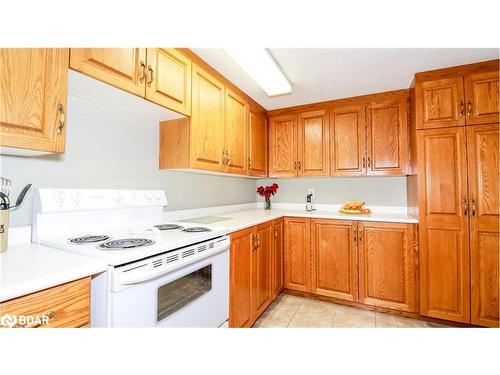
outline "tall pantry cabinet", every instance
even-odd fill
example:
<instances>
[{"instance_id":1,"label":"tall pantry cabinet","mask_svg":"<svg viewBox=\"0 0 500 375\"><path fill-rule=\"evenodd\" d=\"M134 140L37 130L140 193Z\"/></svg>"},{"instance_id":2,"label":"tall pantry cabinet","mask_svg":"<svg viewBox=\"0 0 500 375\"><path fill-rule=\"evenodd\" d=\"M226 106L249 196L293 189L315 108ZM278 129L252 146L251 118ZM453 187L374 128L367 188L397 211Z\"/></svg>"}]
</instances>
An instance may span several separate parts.
<instances>
[{"instance_id":1,"label":"tall pantry cabinet","mask_svg":"<svg viewBox=\"0 0 500 375\"><path fill-rule=\"evenodd\" d=\"M499 186L498 61L466 66L461 70L417 74L415 81L415 121L417 140L417 156L420 250L420 313L425 316L482 326L499 327ZM484 72L489 67L492 72Z\"/></svg>"}]
</instances>

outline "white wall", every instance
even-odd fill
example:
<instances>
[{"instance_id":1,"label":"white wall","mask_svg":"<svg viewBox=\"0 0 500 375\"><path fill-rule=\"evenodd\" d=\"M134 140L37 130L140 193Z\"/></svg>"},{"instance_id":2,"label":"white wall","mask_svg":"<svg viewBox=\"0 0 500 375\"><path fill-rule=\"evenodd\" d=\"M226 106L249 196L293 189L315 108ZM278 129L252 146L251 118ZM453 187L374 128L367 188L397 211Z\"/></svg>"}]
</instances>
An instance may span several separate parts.
<instances>
[{"instance_id":1,"label":"white wall","mask_svg":"<svg viewBox=\"0 0 500 375\"><path fill-rule=\"evenodd\" d=\"M406 191L406 177L334 177L332 178L311 178L289 179L261 179L257 181L257 186L262 185L266 186L276 182L280 187L279 191L271 200L275 202L286 203L305 203L305 199L308 189L312 188L315 189L315 196L312 203L329 204L342 204L349 200L366 201L368 206L406 206L407 202Z\"/></svg>"},{"instance_id":2,"label":"white wall","mask_svg":"<svg viewBox=\"0 0 500 375\"><path fill-rule=\"evenodd\" d=\"M165 189L169 203L168 210L250 202L255 202L255 180L250 179L207 175L159 170L158 165L159 130L158 121L180 116L179 115L136 97L74 72L70 72L67 118L66 153L59 155L49 155L38 157L26 157L0 156L1 176L9 178L13 181L13 191L11 195L14 199L25 184L31 183L36 187L87 188L108 188ZM31 223L32 190L20 209L11 212L11 226L26 225Z\"/></svg>"}]
</instances>

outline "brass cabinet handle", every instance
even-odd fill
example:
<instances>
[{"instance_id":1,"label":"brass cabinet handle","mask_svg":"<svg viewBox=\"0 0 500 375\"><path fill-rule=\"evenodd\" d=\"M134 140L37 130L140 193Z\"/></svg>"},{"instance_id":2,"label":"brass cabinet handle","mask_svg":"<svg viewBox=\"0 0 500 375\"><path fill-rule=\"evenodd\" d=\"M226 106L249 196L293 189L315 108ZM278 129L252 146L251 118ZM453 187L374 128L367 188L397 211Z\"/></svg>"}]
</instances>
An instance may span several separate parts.
<instances>
[{"instance_id":1,"label":"brass cabinet handle","mask_svg":"<svg viewBox=\"0 0 500 375\"><path fill-rule=\"evenodd\" d=\"M274 235L276 239L278 236L278 232L276 228L274 231Z\"/></svg>"},{"instance_id":2,"label":"brass cabinet handle","mask_svg":"<svg viewBox=\"0 0 500 375\"><path fill-rule=\"evenodd\" d=\"M144 83L146 79L146 64L141 59L140 64L140 65L142 69L142 75L139 80L141 82L139 83Z\"/></svg>"},{"instance_id":3,"label":"brass cabinet handle","mask_svg":"<svg viewBox=\"0 0 500 375\"><path fill-rule=\"evenodd\" d=\"M464 114L464 102L462 101L461 100L459 104L460 106L460 110L459 115L462 117Z\"/></svg>"},{"instance_id":4,"label":"brass cabinet handle","mask_svg":"<svg viewBox=\"0 0 500 375\"><path fill-rule=\"evenodd\" d=\"M469 101L467 105L467 116L471 116L470 115L472 111L472 103Z\"/></svg>"},{"instance_id":5,"label":"brass cabinet handle","mask_svg":"<svg viewBox=\"0 0 500 375\"><path fill-rule=\"evenodd\" d=\"M366 168L366 157L363 157L362 160L362 167L365 168Z\"/></svg>"},{"instance_id":6,"label":"brass cabinet handle","mask_svg":"<svg viewBox=\"0 0 500 375\"><path fill-rule=\"evenodd\" d=\"M474 216L475 216L476 212L476 203L475 199L473 199L471 200L472 208L471 215Z\"/></svg>"},{"instance_id":7,"label":"brass cabinet handle","mask_svg":"<svg viewBox=\"0 0 500 375\"><path fill-rule=\"evenodd\" d=\"M229 160L229 152L227 150L223 150L222 154L223 156L223 164L226 165L228 164Z\"/></svg>"},{"instance_id":8,"label":"brass cabinet handle","mask_svg":"<svg viewBox=\"0 0 500 375\"><path fill-rule=\"evenodd\" d=\"M297 170L298 168L298 163L296 160L294 163L294 169Z\"/></svg>"},{"instance_id":9,"label":"brass cabinet handle","mask_svg":"<svg viewBox=\"0 0 500 375\"><path fill-rule=\"evenodd\" d=\"M248 159L248 168L250 169L252 165L252 162L250 156Z\"/></svg>"},{"instance_id":10,"label":"brass cabinet handle","mask_svg":"<svg viewBox=\"0 0 500 375\"><path fill-rule=\"evenodd\" d=\"M150 74L150 79L147 83L148 87L151 87L151 85L154 79L153 70L151 66L149 64L148 66L148 70Z\"/></svg>"},{"instance_id":11,"label":"brass cabinet handle","mask_svg":"<svg viewBox=\"0 0 500 375\"><path fill-rule=\"evenodd\" d=\"M368 163L368 168L371 168L371 158L369 155L367 159Z\"/></svg>"},{"instance_id":12,"label":"brass cabinet handle","mask_svg":"<svg viewBox=\"0 0 500 375\"><path fill-rule=\"evenodd\" d=\"M361 243L362 239L362 229L358 229L359 237L358 235L358 239Z\"/></svg>"},{"instance_id":13,"label":"brass cabinet handle","mask_svg":"<svg viewBox=\"0 0 500 375\"><path fill-rule=\"evenodd\" d=\"M66 112L65 114L64 108L62 104L59 104L57 108L57 109L59 113L58 120L58 124L56 132L57 134L61 134L64 128L65 124Z\"/></svg>"},{"instance_id":14,"label":"brass cabinet handle","mask_svg":"<svg viewBox=\"0 0 500 375\"><path fill-rule=\"evenodd\" d=\"M464 197L463 202L464 216L466 216L468 211L467 202L467 198L466 200Z\"/></svg>"},{"instance_id":15,"label":"brass cabinet handle","mask_svg":"<svg viewBox=\"0 0 500 375\"><path fill-rule=\"evenodd\" d=\"M354 234L353 238L355 242L357 241L356 228L353 228L353 234Z\"/></svg>"},{"instance_id":16,"label":"brass cabinet handle","mask_svg":"<svg viewBox=\"0 0 500 375\"><path fill-rule=\"evenodd\" d=\"M298 161L298 169L301 170L301 161Z\"/></svg>"}]
</instances>

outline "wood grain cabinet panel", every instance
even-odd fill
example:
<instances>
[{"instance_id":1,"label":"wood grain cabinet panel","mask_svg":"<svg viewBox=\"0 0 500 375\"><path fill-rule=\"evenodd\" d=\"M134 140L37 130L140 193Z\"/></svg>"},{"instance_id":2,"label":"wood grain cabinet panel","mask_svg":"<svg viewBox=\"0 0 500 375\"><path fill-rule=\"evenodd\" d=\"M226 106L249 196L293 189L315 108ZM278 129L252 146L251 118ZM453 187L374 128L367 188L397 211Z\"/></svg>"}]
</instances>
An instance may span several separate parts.
<instances>
[{"instance_id":1,"label":"wood grain cabinet panel","mask_svg":"<svg viewBox=\"0 0 500 375\"><path fill-rule=\"evenodd\" d=\"M402 99L369 104L368 109L367 134L367 175L405 175L407 171L407 167L409 152L408 131L408 127L406 111L406 98Z\"/></svg>"},{"instance_id":2,"label":"wood grain cabinet panel","mask_svg":"<svg viewBox=\"0 0 500 375\"><path fill-rule=\"evenodd\" d=\"M310 219L296 218L287 217L285 221L284 256L284 284L285 288L304 292L311 292L311 263L310 240Z\"/></svg>"},{"instance_id":3,"label":"wood grain cabinet panel","mask_svg":"<svg viewBox=\"0 0 500 375\"><path fill-rule=\"evenodd\" d=\"M259 225L255 229L256 245L253 249L252 256L252 287L251 291L252 299L252 312L254 321L258 318L272 301L272 288L271 284L272 278L271 269L272 243L274 235L272 222L267 222Z\"/></svg>"},{"instance_id":4,"label":"wood grain cabinet panel","mask_svg":"<svg viewBox=\"0 0 500 375\"><path fill-rule=\"evenodd\" d=\"M275 117L269 118L269 177L293 177L297 175L297 116L293 115Z\"/></svg>"},{"instance_id":5,"label":"wood grain cabinet panel","mask_svg":"<svg viewBox=\"0 0 500 375\"><path fill-rule=\"evenodd\" d=\"M314 294L352 301L357 301L358 280L357 239L357 226L356 222L340 220L331 220L311 219L311 243L312 265L312 291Z\"/></svg>"},{"instance_id":6,"label":"wood grain cabinet panel","mask_svg":"<svg viewBox=\"0 0 500 375\"><path fill-rule=\"evenodd\" d=\"M249 156L248 157L248 174L252 176L264 177L267 176L268 164L268 131L266 118L250 110L249 116L247 144Z\"/></svg>"},{"instance_id":7,"label":"wood grain cabinet panel","mask_svg":"<svg viewBox=\"0 0 500 375\"><path fill-rule=\"evenodd\" d=\"M467 125L495 123L499 122L499 71L491 71L493 72L488 72L473 74L465 76L465 91L467 106Z\"/></svg>"},{"instance_id":8,"label":"wood grain cabinet panel","mask_svg":"<svg viewBox=\"0 0 500 375\"><path fill-rule=\"evenodd\" d=\"M298 117L298 171L298 176L327 176L329 173L329 119L327 110L314 111L301 113Z\"/></svg>"},{"instance_id":9,"label":"wood grain cabinet panel","mask_svg":"<svg viewBox=\"0 0 500 375\"><path fill-rule=\"evenodd\" d=\"M470 322L470 291L468 215L467 196L467 173L465 135L465 127L453 127L453 128L419 131L417 136L418 160L419 169L424 172L419 173L419 183L420 239L419 244L420 262L420 311L422 315L466 323Z\"/></svg>"},{"instance_id":10,"label":"wood grain cabinet panel","mask_svg":"<svg viewBox=\"0 0 500 375\"><path fill-rule=\"evenodd\" d=\"M147 48L147 73L145 97L149 100L170 109L188 116L191 114L191 60L173 48Z\"/></svg>"},{"instance_id":11,"label":"wood grain cabinet panel","mask_svg":"<svg viewBox=\"0 0 500 375\"><path fill-rule=\"evenodd\" d=\"M23 149L45 152L64 152L65 147L67 84L69 49L24 49L20 48L8 49L0 49L0 147Z\"/></svg>"},{"instance_id":12,"label":"wood grain cabinet panel","mask_svg":"<svg viewBox=\"0 0 500 375\"><path fill-rule=\"evenodd\" d=\"M427 129L444 127L459 126L465 125L465 105L463 81L463 77L456 77L423 82L416 85L416 107L417 129Z\"/></svg>"},{"instance_id":13,"label":"wood grain cabinet panel","mask_svg":"<svg viewBox=\"0 0 500 375\"><path fill-rule=\"evenodd\" d=\"M147 71L146 62L146 48L72 48L70 56L70 68L114 86L134 94L144 97Z\"/></svg>"},{"instance_id":14,"label":"wood grain cabinet panel","mask_svg":"<svg viewBox=\"0 0 500 375\"><path fill-rule=\"evenodd\" d=\"M467 128L469 185L470 227L471 281L471 323L484 326L499 327L499 224L499 144L499 125L478 125Z\"/></svg>"},{"instance_id":15,"label":"wood grain cabinet panel","mask_svg":"<svg viewBox=\"0 0 500 375\"><path fill-rule=\"evenodd\" d=\"M356 176L366 174L365 155L365 115L365 105L354 105L356 106L336 107L330 109L330 141L331 175L338 176Z\"/></svg>"},{"instance_id":16,"label":"wood grain cabinet panel","mask_svg":"<svg viewBox=\"0 0 500 375\"><path fill-rule=\"evenodd\" d=\"M279 295L282 290L284 286L284 281L283 258L284 257L283 250L284 250L283 243L283 219L278 219L273 222L273 227L274 235L272 249L272 258L271 262L272 266L272 296L273 300Z\"/></svg>"},{"instance_id":17,"label":"wood grain cabinet panel","mask_svg":"<svg viewBox=\"0 0 500 375\"><path fill-rule=\"evenodd\" d=\"M224 171L223 157L224 143L224 110L225 88L217 79L195 64L193 65L191 135L190 136L192 151L191 159L193 168L215 171Z\"/></svg>"},{"instance_id":18,"label":"wood grain cabinet panel","mask_svg":"<svg viewBox=\"0 0 500 375\"><path fill-rule=\"evenodd\" d=\"M246 152L247 148L246 139L248 115L248 107L244 99L231 90L226 88L225 111L224 140L226 156L225 171L231 173L246 174L247 160Z\"/></svg>"},{"instance_id":19,"label":"wood grain cabinet panel","mask_svg":"<svg viewBox=\"0 0 500 375\"><path fill-rule=\"evenodd\" d=\"M56 328L60 327L69 328L76 328L88 326L90 322L90 277L89 277L64 284L0 303L0 309L1 315L6 314L38 317L39 321L35 320L27 325L24 325L18 320L14 327L19 328ZM49 324L42 324L42 319L47 319Z\"/></svg>"},{"instance_id":20,"label":"wood grain cabinet panel","mask_svg":"<svg viewBox=\"0 0 500 375\"><path fill-rule=\"evenodd\" d=\"M416 312L415 264L414 257L413 224L399 223L359 222L358 227L359 235L358 239L359 253L359 301L364 304L409 312Z\"/></svg>"},{"instance_id":21,"label":"wood grain cabinet panel","mask_svg":"<svg viewBox=\"0 0 500 375\"><path fill-rule=\"evenodd\" d=\"M252 286L251 276L252 270L253 244L254 228L250 228L230 234L231 241L230 250L230 307L229 326L234 328L249 327L253 324L252 305L252 298L251 294Z\"/></svg>"}]
</instances>

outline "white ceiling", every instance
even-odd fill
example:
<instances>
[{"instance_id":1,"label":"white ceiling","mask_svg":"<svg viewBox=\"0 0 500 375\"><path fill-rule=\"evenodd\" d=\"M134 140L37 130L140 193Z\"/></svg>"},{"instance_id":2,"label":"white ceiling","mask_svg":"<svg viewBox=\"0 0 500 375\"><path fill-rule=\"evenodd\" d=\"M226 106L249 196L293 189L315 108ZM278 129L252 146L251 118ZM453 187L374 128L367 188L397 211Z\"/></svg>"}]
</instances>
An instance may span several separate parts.
<instances>
[{"instance_id":1,"label":"white ceiling","mask_svg":"<svg viewBox=\"0 0 500 375\"><path fill-rule=\"evenodd\" d=\"M413 76L417 72L499 58L499 49L398 49L269 49L292 85L292 94L269 98L221 49L193 49L193 51L256 101L267 109L273 109L303 104L393 90L408 88Z\"/></svg>"}]
</instances>

